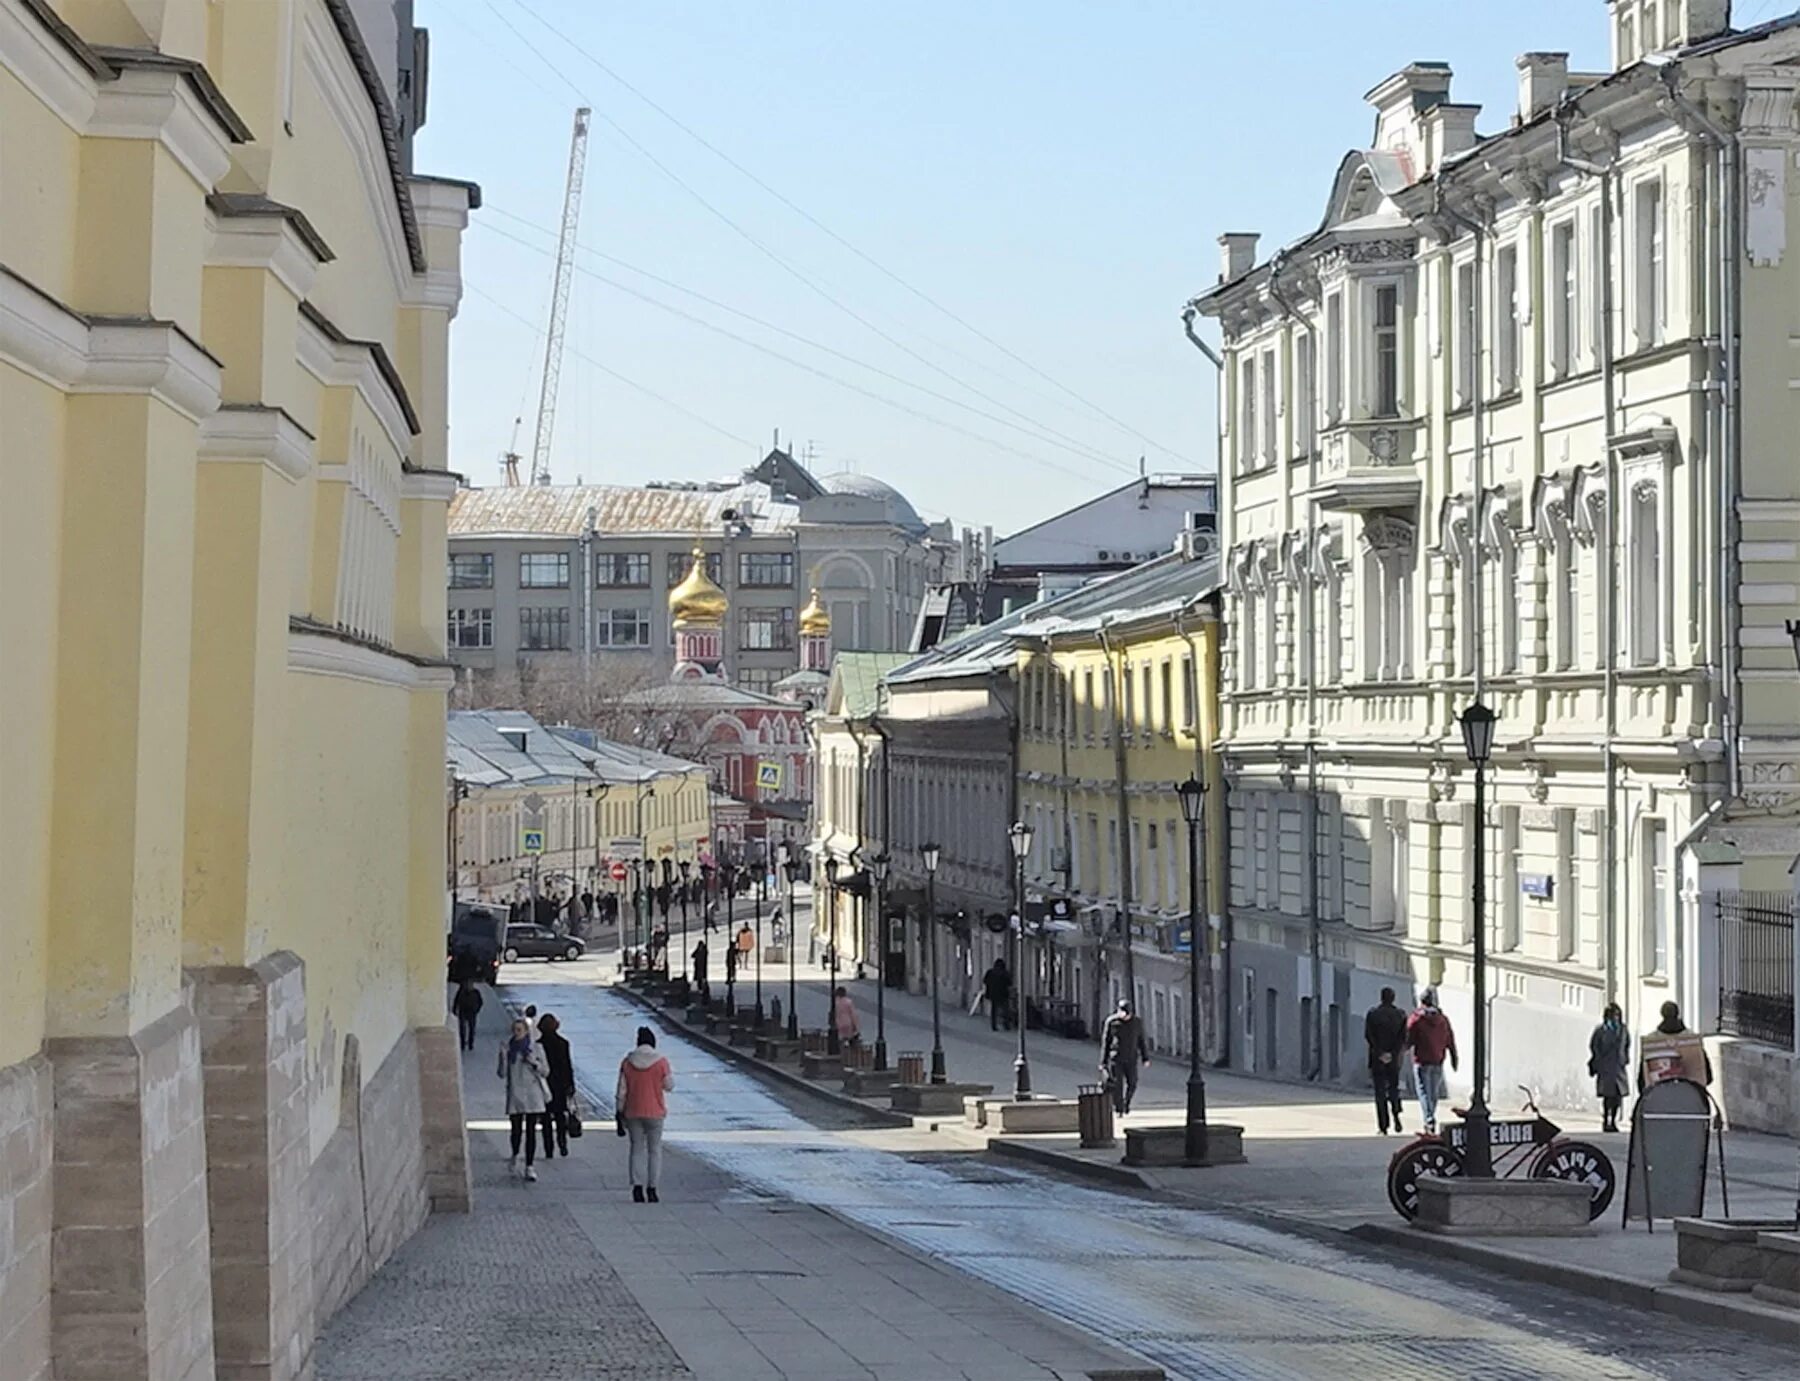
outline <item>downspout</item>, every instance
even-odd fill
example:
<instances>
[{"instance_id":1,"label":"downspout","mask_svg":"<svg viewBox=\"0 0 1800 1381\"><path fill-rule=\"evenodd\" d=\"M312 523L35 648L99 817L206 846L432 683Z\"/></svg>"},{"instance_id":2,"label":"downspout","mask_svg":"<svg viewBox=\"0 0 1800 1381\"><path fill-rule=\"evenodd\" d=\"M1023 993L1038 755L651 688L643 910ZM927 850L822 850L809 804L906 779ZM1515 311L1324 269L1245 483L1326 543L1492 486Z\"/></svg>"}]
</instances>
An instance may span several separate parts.
<instances>
[{"instance_id":1,"label":"downspout","mask_svg":"<svg viewBox=\"0 0 1800 1381\"><path fill-rule=\"evenodd\" d=\"M1115 676L1114 652L1108 627L1103 623L1098 631L1098 637L1107 660L1107 673L1111 681L1112 734L1115 754L1115 774L1119 816L1118 825L1119 881L1126 995L1136 1004L1132 877L1133 859L1130 841L1130 825L1128 795L1128 765L1123 724L1124 679L1122 656Z\"/></svg>"},{"instance_id":2,"label":"downspout","mask_svg":"<svg viewBox=\"0 0 1800 1381\"><path fill-rule=\"evenodd\" d=\"M867 749L865 737L857 731L853 720L846 716L845 727L857 748L856 780L857 784L857 825L858 843L855 853L860 855L867 844L870 802L867 787ZM855 901L860 921L860 954L866 956L869 942L868 899L859 895ZM857 977L861 977L862 959L859 955Z\"/></svg>"},{"instance_id":3,"label":"downspout","mask_svg":"<svg viewBox=\"0 0 1800 1381\"><path fill-rule=\"evenodd\" d=\"M1601 279L1601 338L1597 345L1601 363L1607 506L1602 574L1602 659L1604 714L1603 760L1605 780L1603 862L1605 915L1601 935L1608 1002L1618 1000L1620 989L1620 945L1614 931L1622 908L1618 905L1619 867L1615 865L1618 817L1616 584L1618 483L1616 453L1617 426L1612 247L1615 219L1616 173L1613 164L1599 164L1572 154L1568 149L1569 103L1565 101L1555 114L1558 163L1600 180L1602 212ZM1635 1014L1627 1012L1628 1025Z\"/></svg>"},{"instance_id":4,"label":"downspout","mask_svg":"<svg viewBox=\"0 0 1800 1381\"><path fill-rule=\"evenodd\" d=\"M1313 630L1314 604L1311 561L1302 562L1297 614L1300 631L1297 641L1306 699L1305 883L1310 979L1313 999L1307 1079L1317 1081L1323 1069L1324 1009L1321 919L1319 913L1317 862L1318 800L1317 743L1317 705ZM1290 321L1299 322L1307 334L1316 390L1318 349L1316 333L1312 325L1279 290L1279 276L1288 256L1285 248L1277 252L1269 264L1268 293ZM1305 532L1311 538L1315 524L1309 483Z\"/></svg>"},{"instance_id":5,"label":"downspout","mask_svg":"<svg viewBox=\"0 0 1800 1381\"><path fill-rule=\"evenodd\" d=\"M1020 696L1015 663L1012 675L1012 695L1009 701L1003 694L998 696L1007 713L1008 720L1009 758L1007 777L1009 823L1020 821L1020 802L1019 782L1021 727ZM1018 1020L1023 1023L1027 1017L1023 999L1027 996L1024 971L1013 975L1013 991ZM1003 859L1005 909L1011 909L1015 863L1007 851ZM1027 959L1025 923L1022 898L1019 919L1019 953L1021 971L1025 969ZM1003 674L996 672L990 674L997 691L1004 682Z\"/></svg>"},{"instance_id":6,"label":"downspout","mask_svg":"<svg viewBox=\"0 0 1800 1381\"><path fill-rule=\"evenodd\" d=\"M1064 862L1063 877L1064 894L1073 894L1074 857L1070 805L1069 747L1066 718L1072 697L1065 690L1061 672L1055 661L1053 636L1046 634L1042 640L1047 668L1055 688L1056 707L1055 726L1060 752L1060 768L1058 788L1060 831ZM1096 977L1093 991L1094 999L1091 1004L1094 1030L1099 1030L1099 985ZM1075 999L1080 1000L1081 995L1078 991Z\"/></svg>"},{"instance_id":7,"label":"downspout","mask_svg":"<svg viewBox=\"0 0 1800 1381\"><path fill-rule=\"evenodd\" d=\"M1672 850L1672 870L1678 887L1684 874L1683 860L1696 842L1740 795L1742 789L1738 715L1740 667L1738 590L1741 582L1738 547L1738 497L1741 487L1742 432L1741 421L1741 171L1738 140L1678 89L1679 68L1671 64L1660 69L1670 102L1715 149L1713 205L1719 214L1717 295L1714 304L1719 334L1721 376L1718 390L1720 486L1714 512L1718 556L1716 629L1719 642L1719 718L1726 762L1726 789L1689 828ZM1683 926L1674 926L1676 986L1685 1001L1699 997L1684 990Z\"/></svg>"},{"instance_id":8,"label":"downspout","mask_svg":"<svg viewBox=\"0 0 1800 1381\"><path fill-rule=\"evenodd\" d=\"M869 717L868 726L880 741L881 852L887 854L891 862L895 853L891 822L891 776L890 771L891 737L880 721L879 709ZM889 955L884 952L879 956L877 977L879 982L886 984ZM876 919L878 932L884 927L883 919L879 914ZM877 703L879 707L882 690L877 689Z\"/></svg>"}]
</instances>

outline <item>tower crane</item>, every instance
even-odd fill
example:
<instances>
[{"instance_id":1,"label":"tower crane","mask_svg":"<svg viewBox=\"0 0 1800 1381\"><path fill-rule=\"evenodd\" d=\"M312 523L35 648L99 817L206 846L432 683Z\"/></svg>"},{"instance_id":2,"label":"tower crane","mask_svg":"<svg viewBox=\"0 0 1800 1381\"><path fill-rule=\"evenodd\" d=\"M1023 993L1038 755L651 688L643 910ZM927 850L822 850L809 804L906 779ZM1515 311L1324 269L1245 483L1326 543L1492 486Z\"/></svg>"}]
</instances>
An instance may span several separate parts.
<instances>
[{"instance_id":1,"label":"tower crane","mask_svg":"<svg viewBox=\"0 0 1800 1381\"><path fill-rule=\"evenodd\" d=\"M555 264L550 315L546 332L545 353L531 469L531 483L538 486L551 483L549 464L567 312L585 170L585 162L591 109L583 106L575 111L561 227Z\"/></svg>"}]
</instances>

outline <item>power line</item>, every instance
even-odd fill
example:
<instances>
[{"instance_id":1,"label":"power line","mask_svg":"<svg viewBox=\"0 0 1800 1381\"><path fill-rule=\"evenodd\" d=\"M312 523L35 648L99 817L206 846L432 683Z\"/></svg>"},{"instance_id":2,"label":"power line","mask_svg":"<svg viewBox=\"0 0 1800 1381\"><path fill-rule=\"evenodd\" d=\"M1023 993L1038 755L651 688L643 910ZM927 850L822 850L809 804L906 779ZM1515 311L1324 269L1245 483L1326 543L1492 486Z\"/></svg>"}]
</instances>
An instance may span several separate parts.
<instances>
[{"instance_id":1,"label":"power line","mask_svg":"<svg viewBox=\"0 0 1800 1381\"><path fill-rule=\"evenodd\" d=\"M855 245L699 133L622 76L562 30L541 15L525 0L512 0L521 9L565 43L572 50L711 153L840 246L980 340L1137 439L1187 464L1194 464L1188 457L1148 436L1041 369Z\"/></svg>"},{"instance_id":2,"label":"power line","mask_svg":"<svg viewBox=\"0 0 1800 1381\"><path fill-rule=\"evenodd\" d=\"M1134 466L1085 443L1037 423L1022 424L985 411L948 394L932 388L718 300L706 294L577 241L577 248L588 254L691 297L703 303L890 380L988 420L1021 431L1035 441L1054 445L1082 458L1116 468L1128 473L1137 473ZM663 303L591 270L577 269L601 282L661 307ZM483 209L542 233L550 233L547 228L494 205L485 204ZM478 222L483 228L541 253L546 251L494 226Z\"/></svg>"},{"instance_id":3,"label":"power line","mask_svg":"<svg viewBox=\"0 0 1800 1381\"><path fill-rule=\"evenodd\" d=\"M970 383L892 335L789 262L724 212L635 138L616 119L597 107L596 115L630 147L714 217L809 290L896 349L980 399L1043 431L1051 431L1019 410ZM492 0L483 1L496 18L583 101L593 104L592 98L507 19ZM576 51L583 51L556 28L536 14L532 15Z\"/></svg>"},{"instance_id":4,"label":"power line","mask_svg":"<svg viewBox=\"0 0 1800 1381\"><path fill-rule=\"evenodd\" d=\"M944 419L872 390L711 322L588 269L580 268L581 272L702 328L890 408L995 449L1084 481L1089 478L1067 467ZM516 236L490 225L484 229L541 253L546 252Z\"/></svg>"},{"instance_id":5,"label":"power line","mask_svg":"<svg viewBox=\"0 0 1800 1381\"><path fill-rule=\"evenodd\" d=\"M564 347L572 354L600 372L664 405L725 438L755 450L758 443L732 432L669 398L615 370L577 348ZM500 298L465 278L465 286L535 334L541 334L540 328Z\"/></svg>"}]
</instances>

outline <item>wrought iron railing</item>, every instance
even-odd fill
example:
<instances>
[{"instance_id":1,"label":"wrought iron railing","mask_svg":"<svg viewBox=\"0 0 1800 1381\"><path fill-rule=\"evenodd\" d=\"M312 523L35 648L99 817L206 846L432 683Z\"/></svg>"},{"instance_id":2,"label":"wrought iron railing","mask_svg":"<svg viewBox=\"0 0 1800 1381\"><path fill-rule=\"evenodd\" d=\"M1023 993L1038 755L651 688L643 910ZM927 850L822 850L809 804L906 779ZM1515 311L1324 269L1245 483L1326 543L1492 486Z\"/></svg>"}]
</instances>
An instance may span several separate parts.
<instances>
[{"instance_id":1,"label":"wrought iron railing","mask_svg":"<svg viewBox=\"0 0 1800 1381\"><path fill-rule=\"evenodd\" d=\"M1729 891L1716 894L1720 987L1719 1030L1791 1050L1795 1048L1795 924L1797 904L1793 893Z\"/></svg>"}]
</instances>

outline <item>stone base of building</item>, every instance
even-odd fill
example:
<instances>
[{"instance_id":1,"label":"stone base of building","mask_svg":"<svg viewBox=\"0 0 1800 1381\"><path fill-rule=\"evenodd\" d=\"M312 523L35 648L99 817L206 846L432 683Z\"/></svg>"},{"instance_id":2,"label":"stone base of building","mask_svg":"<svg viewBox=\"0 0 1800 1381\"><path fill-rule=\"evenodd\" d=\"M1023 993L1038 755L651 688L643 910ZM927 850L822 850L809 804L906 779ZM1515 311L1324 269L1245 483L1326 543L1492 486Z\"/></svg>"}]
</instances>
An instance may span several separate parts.
<instances>
[{"instance_id":1,"label":"stone base of building","mask_svg":"<svg viewBox=\"0 0 1800 1381\"><path fill-rule=\"evenodd\" d=\"M4 1358L8 1376L24 1381L49 1381L51 1360L52 1201L52 1079L50 1063L40 1055L0 1071L0 1221L9 1226L0 1257L0 1358Z\"/></svg>"},{"instance_id":2,"label":"stone base of building","mask_svg":"<svg viewBox=\"0 0 1800 1381\"><path fill-rule=\"evenodd\" d=\"M1423 1231L1451 1235L1514 1236L1577 1236L1591 1234L1590 1217L1592 1190L1585 1184L1555 1180L1423 1176L1419 1179L1418 1213L1413 1225Z\"/></svg>"},{"instance_id":3,"label":"stone base of building","mask_svg":"<svg viewBox=\"0 0 1800 1381\"><path fill-rule=\"evenodd\" d=\"M180 1005L132 1036L56 1039L47 1043L54 1103L53 1148L51 1343L56 1381L184 1381L212 1375L213 1337L201 1041L189 987Z\"/></svg>"},{"instance_id":4,"label":"stone base of building","mask_svg":"<svg viewBox=\"0 0 1800 1381\"><path fill-rule=\"evenodd\" d=\"M304 967L296 955L280 951L249 967L215 967L190 971L200 1029L205 1098L206 1178L210 1222L213 1329L217 1381L289 1381L301 1375L315 1334L311 1240L302 1194L309 1162Z\"/></svg>"},{"instance_id":5,"label":"stone base of building","mask_svg":"<svg viewBox=\"0 0 1800 1381\"><path fill-rule=\"evenodd\" d=\"M1800 1135L1800 1055L1774 1046L1731 1036L1708 1037L1705 1043L1717 1077L1713 1090L1732 1127L1784 1135Z\"/></svg>"},{"instance_id":6,"label":"stone base of building","mask_svg":"<svg viewBox=\"0 0 1800 1381\"><path fill-rule=\"evenodd\" d=\"M461 1081L461 1051L455 1031L448 1026L415 1028L413 1035L417 1050L422 1121L421 1130L427 1194L431 1213L471 1211L472 1189Z\"/></svg>"}]
</instances>

